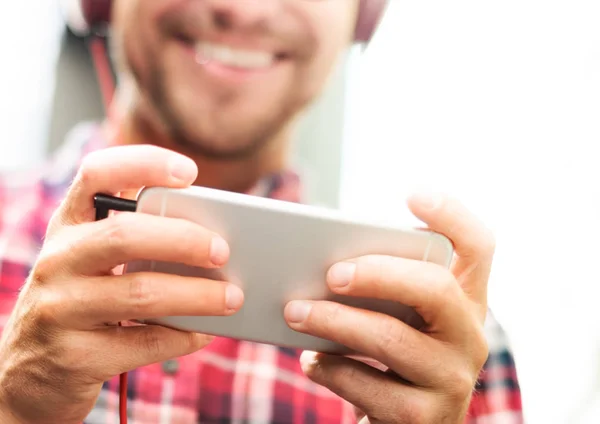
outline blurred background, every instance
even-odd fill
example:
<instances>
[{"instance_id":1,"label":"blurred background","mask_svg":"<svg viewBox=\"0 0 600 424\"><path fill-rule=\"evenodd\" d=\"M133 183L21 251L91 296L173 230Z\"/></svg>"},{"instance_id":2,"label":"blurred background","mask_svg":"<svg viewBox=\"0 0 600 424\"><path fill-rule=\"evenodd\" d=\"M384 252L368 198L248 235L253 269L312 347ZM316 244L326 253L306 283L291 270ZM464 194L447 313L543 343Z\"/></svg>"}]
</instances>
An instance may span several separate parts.
<instances>
[{"instance_id":1,"label":"blurred background","mask_svg":"<svg viewBox=\"0 0 600 424\"><path fill-rule=\"evenodd\" d=\"M600 423L600 358L599 255L600 217L598 151L600 132L600 3L596 0L505 0L501 2L394 0L368 51L353 50L341 64L327 91L304 120L297 135L294 158L307 172L310 201L371 219L412 225L417 222L408 212L403 201L415 188L445 191L458 197L495 230L498 242L495 266L490 284L490 305L507 331L516 356L527 423ZM59 145L66 133L77 121L102 119L102 105L91 63L84 42L67 34L55 0L43 1L30 10L27 2L0 2L0 44L4 59L0 75L0 124L4 134L0 146L0 171L34 167Z\"/></svg>"}]
</instances>

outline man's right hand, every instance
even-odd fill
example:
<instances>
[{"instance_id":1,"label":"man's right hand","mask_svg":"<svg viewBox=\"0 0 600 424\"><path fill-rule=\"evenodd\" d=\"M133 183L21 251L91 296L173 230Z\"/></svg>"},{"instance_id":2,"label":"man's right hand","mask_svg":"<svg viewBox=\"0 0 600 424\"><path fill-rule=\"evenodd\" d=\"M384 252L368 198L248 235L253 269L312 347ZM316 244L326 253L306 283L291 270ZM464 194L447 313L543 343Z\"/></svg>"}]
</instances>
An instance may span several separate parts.
<instances>
[{"instance_id":1,"label":"man's right hand","mask_svg":"<svg viewBox=\"0 0 600 424\"><path fill-rule=\"evenodd\" d=\"M120 213L94 223L93 197L96 193L115 194L139 189L144 186L187 187L195 181L198 167L190 160L176 153L153 146L124 146L106 149L93 153L86 158L66 198L51 219L42 250L21 292L17 303L0 340L0 417L20 423L81 423L94 406L103 382L119 374L142 366L191 353L204 347L212 340L209 336L178 331L158 326L116 326L119 321L167 316L202 315L224 316L234 314L243 304L243 294L237 286L223 282L154 273L119 274L115 269L130 261L142 259L183 263L194 266L221 267L229 258L228 245L218 235L189 221L134 213Z\"/></svg>"}]
</instances>

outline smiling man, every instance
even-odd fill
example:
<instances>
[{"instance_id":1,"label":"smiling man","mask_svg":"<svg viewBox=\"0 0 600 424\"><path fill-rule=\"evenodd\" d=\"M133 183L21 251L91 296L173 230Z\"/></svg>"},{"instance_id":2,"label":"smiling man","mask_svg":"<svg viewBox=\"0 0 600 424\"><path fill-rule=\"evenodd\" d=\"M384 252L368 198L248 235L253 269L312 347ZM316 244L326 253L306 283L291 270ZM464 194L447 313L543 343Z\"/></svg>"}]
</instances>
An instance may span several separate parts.
<instances>
[{"instance_id":1,"label":"smiling man","mask_svg":"<svg viewBox=\"0 0 600 424\"><path fill-rule=\"evenodd\" d=\"M176 261L198 266L220 267L228 261L231 248L219 235L184 220L124 213L95 223L92 197L98 191L132 198L142 186L184 187L193 184L299 202L299 177L289 170L289 138L299 115L321 93L340 55L374 22L365 14L382 6L378 0L117 0L113 6L111 37L119 83L109 118L104 124L79 126L48 166L25 178L5 175L0 184L0 311L3 330L0 345L0 423L110 423L117 414L118 374L129 371L128 416L136 423L473 423L522 423L520 395L512 359L502 331L487 310L487 283L494 254L494 241L488 230L455 199L431 195L414 196L407 203L416 216L454 242L457 255L450 271L421 261L371 255L335 264L324 277L331 290L346 295L384 298L415 306L427 324L419 332L390 317L326 302L291 302L283 311L290 328L348 345L386 366L384 371L347 358L308 353L249 342L182 332L156 326L116 326L115 322L169 315L233 315L244 303L244 293L234 284L157 273L120 275L119 265L137 259ZM105 0L87 0L88 12L110 4Z\"/></svg>"},{"instance_id":2,"label":"smiling man","mask_svg":"<svg viewBox=\"0 0 600 424\"><path fill-rule=\"evenodd\" d=\"M130 82L135 86L135 113L127 106L123 122L118 122L129 132L124 142L130 143L147 142L178 151L194 159L201 169L198 183L235 191L246 191L267 173L278 172L284 167L290 134L298 114L320 93L338 59L354 35L357 12L356 1L304 0L264 1L242 0L238 1L150 1L142 6L137 1L117 4L114 12L113 39L120 70L133 78Z\"/></svg>"}]
</instances>

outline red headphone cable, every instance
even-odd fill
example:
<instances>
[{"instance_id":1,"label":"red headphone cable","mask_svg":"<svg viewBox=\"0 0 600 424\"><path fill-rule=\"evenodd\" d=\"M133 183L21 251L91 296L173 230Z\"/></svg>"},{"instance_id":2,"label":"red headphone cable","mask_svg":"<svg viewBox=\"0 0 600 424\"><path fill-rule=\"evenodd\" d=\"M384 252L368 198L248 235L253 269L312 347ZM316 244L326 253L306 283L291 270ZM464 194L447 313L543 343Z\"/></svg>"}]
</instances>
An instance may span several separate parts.
<instances>
[{"instance_id":1,"label":"red headphone cable","mask_svg":"<svg viewBox=\"0 0 600 424\"><path fill-rule=\"evenodd\" d=\"M104 41L98 37L92 37L89 42L89 47L92 59L98 80L100 92L102 96L103 104L105 112L109 111L115 89L115 85L112 74L111 66L108 59L108 56Z\"/></svg>"}]
</instances>

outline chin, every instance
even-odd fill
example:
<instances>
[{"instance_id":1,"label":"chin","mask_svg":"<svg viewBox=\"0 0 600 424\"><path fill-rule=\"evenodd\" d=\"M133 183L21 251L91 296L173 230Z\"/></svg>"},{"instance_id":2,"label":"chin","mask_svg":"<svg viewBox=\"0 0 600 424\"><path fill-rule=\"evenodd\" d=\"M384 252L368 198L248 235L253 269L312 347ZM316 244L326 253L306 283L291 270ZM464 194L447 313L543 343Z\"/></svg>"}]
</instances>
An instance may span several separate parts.
<instances>
[{"instance_id":1,"label":"chin","mask_svg":"<svg viewBox=\"0 0 600 424\"><path fill-rule=\"evenodd\" d=\"M165 107L162 114L169 136L175 145L192 154L214 159L242 159L254 156L275 137L281 128L281 120L273 116L261 116L236 113L232 111L221 110L210 108L205 105L197 106L178 107L174 105L170 107ZM191 114L190 111L199 111Z\"/></svg>"},{"instance_id":2,"label":"chin","mask_svg":"<svg viewBox=\"0 0 600 424\"><path fill-rule=\"evenodd\" d=\"M214 134L207 131L200 131L194 128L188 129L183 129L180 127L172 131L171 137L173 141L177 146L193 155L197 155L211 159L223 159L236 160L251 157L259 151L263 144L261 140L254 140L247 138L241 140L233 137L227 134Z\"/></svg>"},{"instance_id":3,"label":"chin","mask_svg":"<svg viewBox=\"0 0 600 424\"><path fill-rule=\"evenodd\" d=\"M213 158L225 158L237 159L250 157L256 154L284 131L297 108L282 91L242 92L230 90L227 94L210 92L191 90L179 81L171 80L172 85L165 84L161 92L166 95L154 99L163 121L174 143L193 153Z\"/></svg>"}]
</instances>

